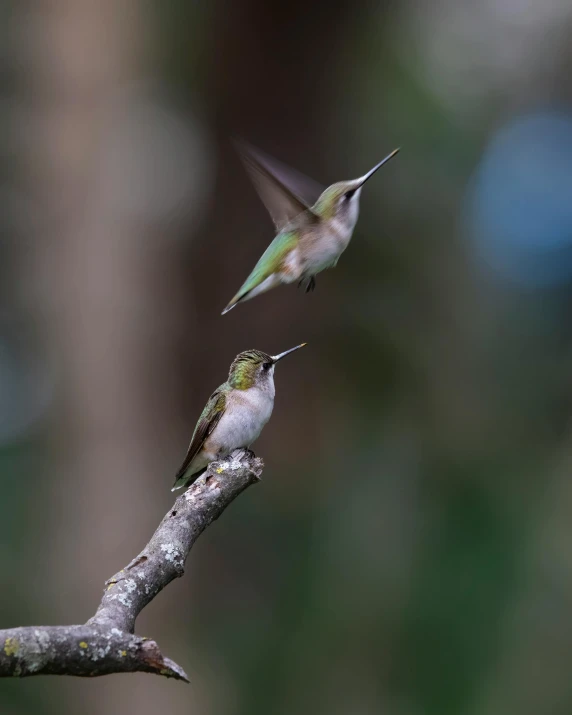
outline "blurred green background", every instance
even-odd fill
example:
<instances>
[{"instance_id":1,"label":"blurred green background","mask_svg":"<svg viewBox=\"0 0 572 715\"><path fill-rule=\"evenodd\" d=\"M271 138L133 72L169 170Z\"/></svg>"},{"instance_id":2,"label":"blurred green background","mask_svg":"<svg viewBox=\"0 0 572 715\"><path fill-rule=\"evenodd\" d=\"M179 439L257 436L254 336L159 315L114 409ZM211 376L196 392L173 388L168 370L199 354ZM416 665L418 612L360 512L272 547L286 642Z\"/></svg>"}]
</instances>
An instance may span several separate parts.
<instances>
[{"instance_id":1,"label":"blurred green background","mask_svg":"<svg viewBox=\"0 0 572 715\"><path fill-rule=\"evenodd\" d=\"M262 483L245 494L199 539L184 574L144 610L136 626L190 673L191 686L143 675L112 676L92 681L45 677L0 682L1 715L137 713L395 715L563 715L572 712L572 491L570 446L572 255L572 115L570 91L572 6L560 0L454 0L334 3L227 1L59 0L37 4L25 1L0 9L0 483L0 627L85 622L99 602L104 581L138 553L172 502L170 487L200 410L238 351L254 347L274 353L306 340L309 347L278 370L275 415L254 448L267 462ZM273 227L228 140L235 133L324 184L359 176L397 145L403 151L365 187L355 237L335 270L319 275L315 294L281 288L219 316L273 235Z\"/></svg>"}]
</instances>

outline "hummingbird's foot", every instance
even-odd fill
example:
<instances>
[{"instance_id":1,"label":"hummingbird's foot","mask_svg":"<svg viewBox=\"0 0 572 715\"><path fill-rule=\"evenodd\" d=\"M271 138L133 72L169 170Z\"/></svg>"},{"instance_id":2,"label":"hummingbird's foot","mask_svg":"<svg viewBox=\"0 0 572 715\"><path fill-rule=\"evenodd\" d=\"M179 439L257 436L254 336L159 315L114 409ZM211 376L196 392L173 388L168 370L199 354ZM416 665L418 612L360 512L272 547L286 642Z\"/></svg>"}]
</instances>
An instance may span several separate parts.
<instances>
[{"instance_id":1,"label":"hummingbird's foot","mask_svg":"<svg viewBox=\"0 0 572 715\"><path fill-rule=\"evenodd\" d=\"M306 293L314 291L316 285L316 281L314 276L309 276L311 277L302 279L299 283L299 287L303 287Z\"/></svg>"},{"instance_id":2,"label":"hummingbird's foot","mask_svg":"<svg viewBox=\"0 0 572 715\"><path fill-rule=\"evenodd\" d=\"M251 450L247 448L238 448L231 453L231 458L239 460L245 458L254 458L255 454Z\"/></svg>"}]
</instances>

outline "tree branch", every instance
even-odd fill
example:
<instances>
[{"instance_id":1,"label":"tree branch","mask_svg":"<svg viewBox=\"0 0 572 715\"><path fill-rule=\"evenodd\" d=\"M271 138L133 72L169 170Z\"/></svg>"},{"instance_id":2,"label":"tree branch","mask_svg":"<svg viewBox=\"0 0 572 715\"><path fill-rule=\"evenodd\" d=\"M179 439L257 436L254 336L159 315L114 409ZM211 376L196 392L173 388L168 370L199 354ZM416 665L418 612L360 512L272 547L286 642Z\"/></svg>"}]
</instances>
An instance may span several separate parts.
<instances>
[{"instance_id":1,"label":"tree branch","mask_svg":"<svg viewBox=\"0 0 572 715\"><path fill-rule=\"evenodd\" d=\"M103 597L95 615L84 625L23 627L0 630L0 677L20 677L43 674L61 674L90 677L122 672L150 672L189 682L184 670L163 655L154 641L134 635L135 620L142 609L166 586L175 578L183 575L185 561L196 539L244 489L260 479L264 463L250 452L235 451L227 460L212 463L205 474L177 499L173 507L165 516L146 547L124 568L107 581Z\"/></svg>"}]
</instances>

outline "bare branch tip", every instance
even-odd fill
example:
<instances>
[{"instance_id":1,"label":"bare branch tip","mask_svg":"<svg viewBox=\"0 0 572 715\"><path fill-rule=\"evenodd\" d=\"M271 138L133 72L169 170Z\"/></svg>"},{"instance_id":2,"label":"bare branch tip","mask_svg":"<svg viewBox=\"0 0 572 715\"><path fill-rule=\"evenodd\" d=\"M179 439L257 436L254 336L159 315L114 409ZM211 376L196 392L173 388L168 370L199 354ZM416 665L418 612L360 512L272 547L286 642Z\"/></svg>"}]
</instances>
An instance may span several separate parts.
<instances>
[{"instance_id":1,"label":"bare branch tip","mask_svg":"<svg viewBox=\"0 0 572 715\"><path fill-rule=\"evenodd\" d=\"M190 679L182 668L172 660L168 658L164 658L163 668L161 669L160 674L166 676L164 677L172 678L176 680L180 680L186 683L190 683Z\"/></svg>"},{"instance_id":2,"label":"bare branch tip","mask_svg":"<svg viewBox=\"0 0 572 715\"><path fill-rule=\"evenodd\" d=\"M162 654L156 642L152 640L145 640L142 650L145 664L149 667L150 671L168 678L171 678L189 683L190 681L184 670L176 663Z\"/></svg>"}]
</instances>

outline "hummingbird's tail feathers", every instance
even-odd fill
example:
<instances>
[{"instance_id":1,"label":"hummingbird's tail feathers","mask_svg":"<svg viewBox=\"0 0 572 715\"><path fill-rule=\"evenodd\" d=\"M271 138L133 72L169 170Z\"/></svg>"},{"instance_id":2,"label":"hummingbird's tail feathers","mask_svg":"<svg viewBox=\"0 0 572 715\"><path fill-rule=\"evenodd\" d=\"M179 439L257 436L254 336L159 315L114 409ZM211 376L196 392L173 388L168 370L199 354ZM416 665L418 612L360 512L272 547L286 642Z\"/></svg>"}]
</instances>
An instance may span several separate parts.
<instances>
[{"instance_id":1,"label":"hummingbird's tail feathers","mask_svg":"<svg viewBox=\"0 0 572 715\"><path fill-rule=\"evenodd\" d=\"M242 289L229 303L222 313L223 315L229 311L238 304L251 299L258 295L275 287L281 283L280 275L276 274L273 274L268 277L255 284L252 288ZM245 287L252 284L253 280L248 280Z\"/></svg>"},{"instance_id":2,"label":"hummingbird's tail feathers","mask_svg":"<svg viewBox=\"0 0 572 715\"><path fill-rule=\"evenodd\" d=\"M200 475L196 474L189 474L187 469L182 469L178 473L175 478L175 482L171 490L173 492L188 486Z\"/></svg>"},{"instance_id":3,"label":"hummingbird's tail feathers","mask_svg":"<svg viewBox=\"0 0 572 715\"><path fill-rule=\"evenodd\" d=\"M277 235L263 254L242 286L223 312L223 314L227 312L239 302L248 300L279 285L283 282L287 283L297 279L296 273L288 270L284 271L284 265L288 265L292 258L296 253L298 237L295 231L286 231Z\"/></svg>"},{"instance_id":4,"label":"hummingbird's tail feathers","mask_svg":"<svg viewBox=\"0 0 572 715\"><path fill-rule=\"evenodd\" d=\"M253 275L246 282L239 292L233 298L225 308L221 314L223 315L228 312L238 304L249 300L262 293L267 291L281 283L279 274L272 274L266 278L261 278L256 274Z\"/></svg>"},{"instance_id":5,"label":"hummingbird's tail feathers","mask_svg":"<svg viewBox=\"0 0 572 715\"><path fill-rule=\"evenodd\" d=\"M174 492L186 486L187 484L187 479L183 476L178 479L175 483L171 490L173 492Z\"/></svg>"},{"instance_id":6,"label":"hummingbird's tail feathers","mask_svg":"<svg viewBox=\"0 0 572 715\"><path fill-rule=\"evenodd\" d=\"M234 297L224 309L221 314L222 315L226 314L231 310L239 303L247 299L247 297L250 291L246 291L246 292L241 294L240 292Z\"/></svg>"},{"instance_id":7,"label":"hummingbird's tail feathers","mask_svg":"<svg viewBox=\"0 0 572 715\"><path fill-rule=\"evenodd\" d=\"M237 303L235 302L231 302L225 307L221 313L221 315L225 315L227 313L235 307Z\"/></svg>"},{"instance_id":8,"label":"hummingbird's tail feathers","mask_svg":"<svg viewBox=\"0 0 572 715\"><path fill-rule=\"evenodd\" d=\"M191 475L187 473L184 474L176 480L174 485L171 490L173 492L179 490L179 489L188 487L192 484L205 472L207 468L206 467L201 470Z\"/></svg>"}]
</instances>

